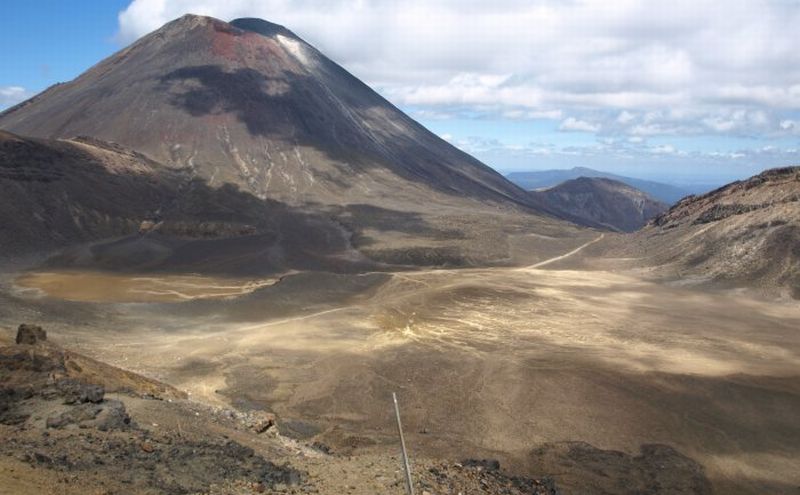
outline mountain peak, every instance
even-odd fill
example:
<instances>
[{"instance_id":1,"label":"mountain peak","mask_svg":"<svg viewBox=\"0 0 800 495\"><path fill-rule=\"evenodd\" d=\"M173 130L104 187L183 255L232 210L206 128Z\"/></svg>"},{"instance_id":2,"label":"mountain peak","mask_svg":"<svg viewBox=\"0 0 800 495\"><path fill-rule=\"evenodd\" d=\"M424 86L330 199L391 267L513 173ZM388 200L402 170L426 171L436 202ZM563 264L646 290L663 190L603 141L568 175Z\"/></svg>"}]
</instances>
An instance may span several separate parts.
<instances>
[{"instance_id":1,"label":"mountain peak","mask_svg":"<svg viewBox=\"0 0 800 495\"><path fill-rule=\"evenodd\" d=\"M237 36L248 33L254 33L269 38L280 36L296 40L301 39L290 30L281 25L258 18L238 18L228 22L213 17L188 13L169 22L154 32L169 38L176 35L181 36L185 33L199 27L213 27L213 31L231 34Z\"/></svg>"},{"instance_id":2,"label":"mountain peak","mask_svg":"<svg viewBox=\"0 0 800 495\"><path fill-rule=\"evenodd\" d=\"M298 38L294 33L285 27L259 18L238 18L231 21L229 24L237 28L270 37L280 35L293 38Z\"/></svg>"},{"instance_id":3,"label":"mountain peak","mask_svg":"<svg viewBox=\"0 0 800 495\"><path fill-rule=\"evenodd\" d=\"M201 26L209 24L216 21L222 23L213 17L187 13L167 23L158 30L173 29L178 29L182 30L186 29L190 29L196 26Z\"/></svg>"}]
</instances>

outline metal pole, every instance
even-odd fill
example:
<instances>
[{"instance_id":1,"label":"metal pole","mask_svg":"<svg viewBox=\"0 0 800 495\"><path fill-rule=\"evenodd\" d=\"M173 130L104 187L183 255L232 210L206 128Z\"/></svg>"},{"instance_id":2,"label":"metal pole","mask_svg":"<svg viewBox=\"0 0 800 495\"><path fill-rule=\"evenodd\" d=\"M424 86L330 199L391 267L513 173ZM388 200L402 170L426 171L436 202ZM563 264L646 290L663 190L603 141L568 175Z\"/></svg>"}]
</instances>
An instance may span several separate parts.
<instances>
[{"instance_id":1,"label":"metal pole","mask_svg":"<svg viewBox=\"0 0 800 495\"><path fill-rule=\"evenodd\" d=\"M395 393L393 392L392 394L396 416L397 427L400 439L402 454L403 466L405 475L406 487L406 491L408 495L414 495L414 491L411 473L411 469L408 458L404 438L400 416L398 401Z\"/></svg>"}]
</instances>

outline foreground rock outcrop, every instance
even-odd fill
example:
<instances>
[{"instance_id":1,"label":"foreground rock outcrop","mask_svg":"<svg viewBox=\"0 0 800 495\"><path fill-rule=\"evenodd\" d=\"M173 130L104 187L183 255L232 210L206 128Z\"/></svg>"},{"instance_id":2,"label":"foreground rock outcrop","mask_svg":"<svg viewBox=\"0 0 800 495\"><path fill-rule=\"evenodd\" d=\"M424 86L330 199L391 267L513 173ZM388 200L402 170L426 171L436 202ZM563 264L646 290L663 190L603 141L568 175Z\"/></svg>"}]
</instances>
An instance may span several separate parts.
<instances>
[{"instance_id":1,"label":"foreground rock outcrop","mask_svg":"<svg viewBox=\"0 0 800 495\"><path fill-rule=\"evenodd\" d=\"M32 345L38 342L44 342L47 338L46 333L40 326L25 324L21 324L18 328L16 339L16 344L21 344Z\"/></svg>"},{"instance_id":2,"label":"foreground rock outcrop","mask_svg":"<svg viewBox=\"0 0 800 495\"><path fill-rule=\"evenodd\" d=\"M3 345L4 337L0 333L0 436L8 440L0 443L0 485L19 495L47 493L172 494L199 493L237 495L265 493L315 493L329 495L403 494L404 483L396 444L365 442L360 446L337 451L312 436L302 441L280 435L281 419L268 411L240 411L189 401L183 393L169 386L64 349L49 341L35 344ZM524 472L551 474L537 478L511 474L495 459L444 460L421 457L412 450L413 477L417 493L433 495L453 494L560 495L572 493L629 494L708 494L712 490L701 465L666 445L645 445L638 454L602 450L580 441L544 444L532 449Z\"/></svg>"},{"instance_id":3,"label":"foreground rock outcrop","mask_svg":"<svg viewBox=\"0 0 800 495\"><path fill-rule=\"evenodd\" d=\"M529 456L529 468L545 472L558 472L559 486L567 493L589 493L599 495L652 495L664 493L707 495L713 494L712 487L701 465L667 445L650 444L641 446L640 452L633 455L618 451L600 449L584 442L560 442L544 444L532 450Z\"/></svg>"},{"instance_id":4,"label":"foreground rock outcrop","mask_svg":"<svg viewBox=\"0 0 800 495\"><path fill-rule=\"evenodd\" d=\"M320 443L305 444L278 435L277 417L267 412L224 410L185 400L185 395L169 386L65 350L50 342L4 346L0 337L0 436L8 440L0 443L0 487L20 495L49 493L166 494L210 493L215 494L304 493L341 494L402 493L398 456L369 452L355 457L339 455ZM415 483L421 493L461 493L525 495L554 495L558 493L553 480L508 476L493 464L444 462L440 460L415 459Z\"/></svg>"}]
</instances>

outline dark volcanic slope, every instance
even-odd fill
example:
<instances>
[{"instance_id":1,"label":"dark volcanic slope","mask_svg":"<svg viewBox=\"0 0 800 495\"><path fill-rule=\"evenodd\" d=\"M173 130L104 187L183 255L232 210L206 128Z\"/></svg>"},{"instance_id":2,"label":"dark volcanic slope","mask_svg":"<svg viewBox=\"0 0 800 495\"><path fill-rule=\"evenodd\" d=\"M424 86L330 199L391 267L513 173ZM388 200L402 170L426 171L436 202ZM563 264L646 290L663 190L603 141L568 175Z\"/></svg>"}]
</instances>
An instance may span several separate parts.
<instances>
[{"instance_id":1,"label":"dark volcanic slope","mask_svg":"<svg viewBox=\"0 0 800 495\"><path fill-rule=\"evenodd\" d=\"M213 186L231 182L262 198L271 198L291 204L400 203L409 204L432 201L432 192L499 203L527 201L524 192L491 169L426 130L327 57L283 27L256 19L239 19L229 23L206 17L187 15L168 24L93 67L73 81L55 86L0 115L0 127L18 134L60 139L86 135L121 144L170 166L189 167Z\"/></svg>"},{"instance_id":2,"label":"dark volcanic slope","mask_svg":"<svg viewBox=\"0 0 800 495\"><path fill-rule=\"evenodd\" d=\"M85 240L116 236L138 230L142 221L153 218L159 209L173 199L177 188L169 176L179 177L179 173L169 171L140 155L122 151L90 141L48 142L44 140L23 138L0 130L0 213L2 221L0 248L2 253L17 252L50 246L60 246Z\"/></svg>"},{"instance_id":3,"label":"dark volcanic slope","mask_svg":"<svg viewBox=\"0 0 800 495\"><path fill-rule=\"evenodd\" d=\"M800 298L800 166L766 171L747 180L735 182L702 196L686 198L655 220L628 243L637 242L657 264L681 275L723 281L735 286L757 287L769 290L788 289L794 297Z\"/></svg>"},{"instance_id":4,"label":"dark volcanic slope","mask_svg":"<svg viewBox=\"0 0 800 495\"><path fill-rule=\"evenodd\" d=\"M93 263L102 267L131 269L169 265L172 269L220 271L276 272L287 268L323 265L328 257L351 252L348 234L330 218L300 212L276 201L260 199L229 186L211 188L202 180L193 177L188 171L165 167L137 153L128 151L115 145L88 138L60 141L24 138L0 130L0 257L35 252L48 252L58 248L110 238L111 242L65 254L72 264ZM348 258L355 264L359 258L354 254Z\"/></svg>"},{"instance_id":5,"label":"dark volcanic slope","mask_svg":"<svg viewBox=\"0 0 800 495\"><path fill-rule=\"evenodd\" d=\"M329 270L343 272L380 269L398 265L470 265L505 262L527 249L512 238L532 232L569 243L580 242L581 230L559 221L510 209L492 209L475 202L434 203L438 196L431 192L431 201L423 204L396 200L396 210L367 203L321 207L315 204L302 208L271 199L263 199L229 184L212 187L189 168L167 167L139 153L93 138L54 140L22 137L0 130L0 260L69 248L51 262L61 265L120 270L159 270L245 274L275 273L293 269Z\"/></svg>"},{"instance_id":6,"label":"dark volcanic slope","mask_svg":"<svg viewBox=\"0 0 800 495\"><path fill-rule=\"evenodd\" d=\"M587 226L605 228L627 232L635 231L644 225L648 220L668 209L667 205L654 199L647 194L623 183L609 179L581 177L542 191L534 191L530 193L542 203L561 216Z\"/></svg>"}]
</instances>

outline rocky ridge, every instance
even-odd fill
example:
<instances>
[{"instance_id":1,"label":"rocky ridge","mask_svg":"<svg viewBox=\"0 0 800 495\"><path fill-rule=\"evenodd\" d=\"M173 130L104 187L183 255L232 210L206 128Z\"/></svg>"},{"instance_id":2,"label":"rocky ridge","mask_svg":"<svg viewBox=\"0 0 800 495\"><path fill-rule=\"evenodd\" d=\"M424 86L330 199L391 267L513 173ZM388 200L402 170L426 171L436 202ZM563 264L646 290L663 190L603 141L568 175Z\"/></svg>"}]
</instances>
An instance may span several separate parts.
<instances>
[{"instance_id":1,"label":"rocky ridge","mask_svg":"<svg viewBox=\"0 0 800 495\"><path fill-rule=\"evenodd\" d=\"M626 250L646 255L649 264L666 273L677 273L680 278L730 287L748 287L771 294L778 293L800 299L800 167L787 167L769 170L745 180L735 182L703 195L687 197L655 219L627 243Z\"/></svg>"}]
</instances>

